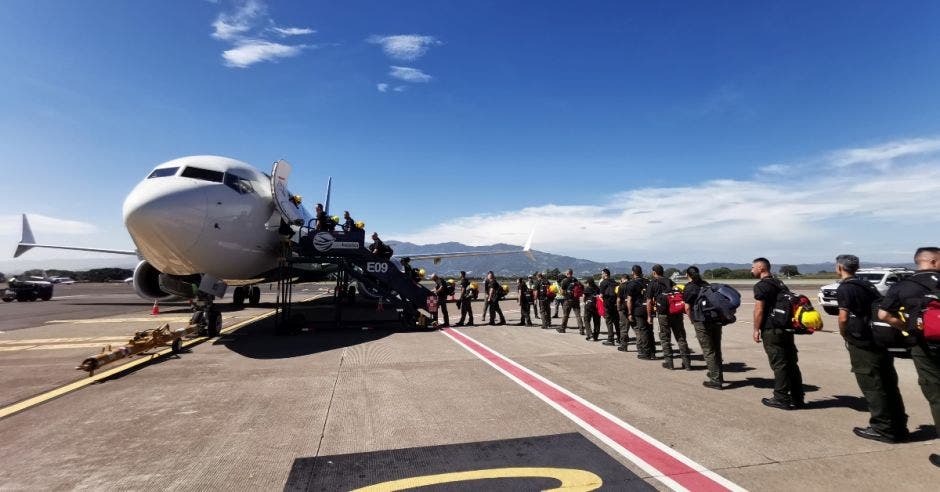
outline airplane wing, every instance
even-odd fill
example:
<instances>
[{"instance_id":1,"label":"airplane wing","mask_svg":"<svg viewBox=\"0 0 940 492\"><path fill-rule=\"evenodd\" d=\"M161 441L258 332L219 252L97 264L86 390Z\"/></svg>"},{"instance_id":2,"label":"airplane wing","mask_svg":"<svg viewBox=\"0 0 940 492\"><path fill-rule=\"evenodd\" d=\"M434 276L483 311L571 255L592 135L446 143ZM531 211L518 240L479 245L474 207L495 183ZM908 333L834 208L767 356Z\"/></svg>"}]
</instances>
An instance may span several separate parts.
<instances>
[{"instance_id":1,"label":"airplane wing","mask_svg":"<svg viewBox=\"0 0 940 492\"><path fill-rule=\"evenodd\" d=\"M274 163L271 175L272 196L274 197L275 206L287 223L297 226L308 226L313 218L301 204L301 196L291 194L287 187L287 180L293 167L286 161L280 160Z\"/></svg>"},{"instance_id":2,"label":"airplane wing","mask_svg":"<svg viewBox=\"0 0 940 492\"><path fill-rule=\"evenodd\" d=\"M95 248L76 247L66 246L37 244L35 240L27 219L26 214L22 214L22 233L21 240L18 244L14 254L14 258L18 257L27 251L33 248L43 248L94 252L98 252L138 256L137 250L119 250Z\"/></svg>"},{"instance_id":3,"label":"airplane wing","mask_svg":"<svg viewBox=\"0 0 940 492\"><path fill-rule=\"evenodd\" d=\"M432 260L435 265L440 263L442 259L462 257L483 256L501 255L522 253L526 255L529 259L534 261L534 257L531 251L531 245L534 233L533 229L524 247L520 250L481 252L458 252L430 254L410 254L394 255L393 257L397 258L408 257L412 260Z\"/></svg>"}]
</instances>

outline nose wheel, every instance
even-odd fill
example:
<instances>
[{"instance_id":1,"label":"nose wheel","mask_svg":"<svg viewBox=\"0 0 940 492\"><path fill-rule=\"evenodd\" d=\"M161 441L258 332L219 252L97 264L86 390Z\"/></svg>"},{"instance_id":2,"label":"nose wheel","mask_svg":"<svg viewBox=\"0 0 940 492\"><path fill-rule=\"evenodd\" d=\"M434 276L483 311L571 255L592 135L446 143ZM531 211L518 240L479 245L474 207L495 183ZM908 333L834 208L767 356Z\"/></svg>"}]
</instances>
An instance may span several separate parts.
<instances>
[{"instance_id":1,"label":"nose wheel","mask_svg":"<svg viewBox=\"0 0 940 492\"><path fill-rule=\"evenodd\" d=\"M222 327L222 318L221 313L213 304L211 299L198 300L194 306L196 310L191 318L190 323L198 326L198 334L202 336L212 337L216 337L220 335Z\"/></svg>"}]
</instances>

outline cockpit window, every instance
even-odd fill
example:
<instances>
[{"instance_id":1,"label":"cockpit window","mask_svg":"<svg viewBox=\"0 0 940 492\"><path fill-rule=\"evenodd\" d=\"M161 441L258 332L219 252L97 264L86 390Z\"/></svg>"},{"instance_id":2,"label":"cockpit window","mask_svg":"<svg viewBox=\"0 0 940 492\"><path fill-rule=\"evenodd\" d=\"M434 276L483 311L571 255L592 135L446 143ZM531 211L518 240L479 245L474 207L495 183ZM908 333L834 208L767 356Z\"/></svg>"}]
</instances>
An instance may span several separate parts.
<instances>
[{"instance_id":1,"label":"cockpit window","mask_svg":"<svg viewBox=\"0 0 940 492\"><path fill-rule=\"evenodd\" d=\"M172 176L176 174L178 167L172 167L168 168L160 168L153 170L151 174L149 175L147 179L161 177Z\"/></svg>"},{"instance_id":2,"label":"cockpit window","mask_svg":"<svg viewBox=\"0 0 940 492\"><path fill-rule=\"evenodd\" d=\"M224 184L240 194L246 194L255 192L249 180L230 173L226 173L224 179Z\"/></svg>"},{"instance_id":3,"label":"cockpit window","mask_svg":"<svg viewBox=\"0 0 940 492\"><path fill-rule=\"evenodd\" d=\"M224 173L217 171L210 170L189 166L182 171L181 176L186 177L215 182L222 182Z\"/></svg>"}]
</instances>

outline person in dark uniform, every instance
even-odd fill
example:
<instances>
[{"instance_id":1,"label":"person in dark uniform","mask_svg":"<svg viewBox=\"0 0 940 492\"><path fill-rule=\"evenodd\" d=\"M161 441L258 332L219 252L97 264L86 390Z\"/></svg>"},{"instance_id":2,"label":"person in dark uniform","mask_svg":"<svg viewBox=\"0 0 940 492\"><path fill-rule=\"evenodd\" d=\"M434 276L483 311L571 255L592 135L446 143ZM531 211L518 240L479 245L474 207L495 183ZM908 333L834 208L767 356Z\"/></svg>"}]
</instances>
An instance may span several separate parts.
<instances>
[{"instance_id":1,"label":"person in dark uniform","mask_svg":"<svg viewBox=\"0 0 940 492\"><path fill-rule=\"evenodd\" d=\"M493 271L488 271L484 279L483 286L484 301L482 309L482 318L481 323L486 323L487 317L490 313L490 306L489 295L491 287L491 283L496 280L490 280L494 278Z\"/></svg>"},{"instance_id":2,"label":"person in dark uniform","mask_svg":"<svg viewBox=\"0 0 940 492\"><path fill-rule=\"evenodd\" d=\"M537 299L537 295L533 294L532 297L532 311L534 319L540 319L539 313L539 309ZM527 286L534 292L536 283L538 272L528 276Z\"/></svg>"},{"instance_id":3,"label":"person in dark uniform","mask_svg":"<svg viewBox=\"0 0 940 492\"><path fill-rule=\"evenodd\" d=\"M410 264L410 257L403 257L400 261L403 268L403 272L406 277L407 278L417 283L417 275L414 269Z\"/></svg>"},{"instance_id":4,"label":"person in dark uniform","mask_svg":"<svg viewBox=\"0 0 940 492\"><path fill-rule=\"evenodd\" d=\"M621 277L620 282L616 289L616 305L620 327L620 331L621 337L619 341L618 350L624 352L628 351L629 341L629 332L631 327L636 325L629 320L627 305L626 301L628 294L626 287L629 281L628 275L624 273Z\"/></svg>"},{"instance_id":5,"label":"person in dark uniform","mask_svg":"<svg viewBox=\"0 0 940 492\"><path fill-rule=\"evenodd\" d=\"M472 304L473 296L470 287L471 282L466 276L466 271L460 271L459 277L459 281L461 288L461 294L459 300L461 317L460 315L460 320L455 326L463 326L465 323L465 319L467 319L466 326L474 326L474 316L472 310Z\"/></svg>"},{"instance_id":6,"label":"person in dark uniform","mask_svg":"<svg viewBox=\"0 0 940 492\"><path fill-rule=\"evenodd\" d=\"M356 229L355 222L348 211L344 211L344 220L342 228L345 232L349 232Z\"/></svg>"},{"instance_id":7,"label":"person in dark uniform","mask_svg":"<svg viewBox=\"0 0 940 492\"><path fill-rule=\"evenodd\" d=\"M584 279L584 320L586 340L598 341L600 329L600 316L597 307L597 298L600 294L600 290L592 277L588 277ZM593 322L593 331L592 328L592 320Z\"/></svg>"},{"instance_id":8,"label":"person in dark uniform","mask_svg":"<svg viewBox=\"0 0 940 492\"><path fill-rule=\"evenodd\" d=\"M563 313L561 327L556 331L563 333L566 331L568 319L571 311L575 311L575 317L581 335L584 335L585 332L581 316L580 298L575 297L574 292L575 286L580 284L573 275L573 270L569 269L566 272L565 277L560 283L560 291L565 294L565 299L563 307Z\"/></svg>"},{"instance_id":9,"label":"person in dark uniform","mask_svg":"<svg viewBox=\"0 0 940 492\"><path fill-rule=\"evenodd\" d=\"M540 314L541 326L542 329L551 329L550 302L548 295L548 290L551 284L544 276L541 272L537 272L536 277L535 288L539 314Z\"/></svg>"},{"instance_id":10,"label":"person in dark uniform","mask_svg":"<svg viewBox=\"0 0 940 492\"><path fill-rule=\"evenodd\" d=\"M449 327L449 317L447 307L447 287L446 282L436 274L432 274L431 279L434 283L433 293L438 297L438 308L443 316L444 321L442 327ZM435 321L439 320L435 315Z\"/></svg>"},{"instance_id":11,"label":"person in dark uniform","mask_svg":"<svg viewBox=\"0 0 940 492\"><path fill-rule=\"evenodd\" d=\"M926 294L932 290L940 289L940 247L921 247L916 252L914 258L917 270L914 275L903 280L890 288L886 294L878 313L878 318L899 330L911 329L900 316L902 309L908 316L922 309ZM911 354L922 392L927 400L936 428L940 430L940 344L922 341L911 349ZM931 454L929 459L933 465L940 467L940 454Z\"/></svg>"},{"instance_id":12,"label":"person in dark uniform","mask_svg":"<svg viewBox=\"0 0 940 492\"><path fill-rule=\"evenodd\" d=\"M637 351L637 359L654 360L655 349L651 324L647 323L646 292L648 285L648 280L644 278L642 268L636 264L632 268L632 279L625 288L621 287L627 294L626 300L627 316L629 322L635 324Z\"/></svg>"},{"instance_id":13,"label":"person in dark uniform","mask_svg":"<svg viewBox=\"0 0 940 492\"><path fill-rule=\"evenodd\" d=\"M489 325L506 325L505 318L501 310L499 303L499 301L502 296L502 286L497 282L493 273L489 271L488 276L490 283L489 291L487 293L487 299L489 303L490 315ZM495 320L498 313L500 321L496 324Z\"/></svg>"},{"instance_id":14,"label":"person in dark uniform","mask_svg":"<svg viewBox=\"0 0 940 492\"><path fill-rule=\"evenodd\" d=\"M611 277L609 269L605 268L602 271L602 279L599 288L604 306L604 317L607 328L608 337L602 344L614 346L618 344L620 337L620 331L618 315L616 303L617 299L616 294L617 283Z\"/></svg>"},{"instance_id":15,"label":"person in dark uniform","mask_svg":"<svg viewBox=\"0 0 940 492\"><path fill-rule=\"evenodd\" d=\"M520 307L521 318L519 323L516 325L523 326L533 326L530 313L530 305L532 304L531 291L524 278L519 278L517 286L518 300Z\"/></svg>"},{"instance_id":16,"label":"person in dark uniform","mask_svg":"<svg viewBox=\"0 0 940 492\"><path fill-rule=\"evenodd\" d=\"M315 231L329 231L333 230L333 221L329 218L325 212L322 204L317 203L315 209L315 214L316 220Z\"/></svg>"},{"instance_id":17,"label":"person in dark uniform","mask_svg":"<svg viewBox=\"0 0 940 492\"><path fill-rule=\"evenodd\" d=\"M387 260L391 259L392 253L392 249L383 242L379 237L377 233L373 233L372 238L373 242L368 249L375 255L382 259Z\"/></svg>"},{"instance_id":18,"label":"person in dark uniform","mask_svg":"<svg viewBox=\"0 0 940 492\"><path fill-rule=\"evenodd\" d=\"M707 368L707 380L703 382L703 386L719 390L723 389L722 352L721 348L722 326L714 322L705 320L700 311L695 306L702 288L710 284L702 279L699 268L693 265L686 269L686 274L689 281L685 286L683 293L683 299L685 303L685 311L693 325L697 338L702 349Z\"/></svg>"},{"instance_id":19,"label":"person in dark uniform","mask_svg":"<svg viewBox=\"0 0 940 492\"><path fill-rule=\"evenodd\" d=\"M654 312L659 326L660 339L664 357L663 368L674 369L674 356L671 339L674 335L678 346L683 369L691 370L691 363L682 313L670 314L665 295L674 289L674 284L671 279L665 277L662 265L657 264L652 267L653 278L649 283L646 296L647 321L651 326Z\"/></svg>"},{"instance_id":20,"label":"person in dark uniform","mask_svg":"<svg viewBox=\"0 0 940 492\"><path fill-rule=\"evenodd\" d=\"M755 302L753 322L753 338L756 344L762 342L771 367L774 373L775 384L773 396L761 400L764 405L787 410L803 408L805 404L802 375L798 365L798 353L792 332L786 328L772 326L770 318L777 301L777 297L786 287L782 281L773 277L770 271L771 267L769 260L765 258L757 258L752 262L751 274L760 279L753 287Z\"/></svg>"},{"instance_id":21,"label":"person in dark uniform","mask_svg":"<svg viewBox=\"0 0 940 492\"><path fill-rule=\"evenodd\" d=\"M839 255L836 259L836 270L841 279L836 294L839 311L839 331L844 339L851 366L857 382L868 403L870 414L869 427L854 427L852 432L861 437L886 442L897 442L905 440L908 436L907 422L908 418L898 386L898 376L894 366L894 359L887 349L875 343L871 329L872 305L882 297L875 286L870 282L854 277L860 265L858 257L851 255Z\"/></svg>"}]
</instances>

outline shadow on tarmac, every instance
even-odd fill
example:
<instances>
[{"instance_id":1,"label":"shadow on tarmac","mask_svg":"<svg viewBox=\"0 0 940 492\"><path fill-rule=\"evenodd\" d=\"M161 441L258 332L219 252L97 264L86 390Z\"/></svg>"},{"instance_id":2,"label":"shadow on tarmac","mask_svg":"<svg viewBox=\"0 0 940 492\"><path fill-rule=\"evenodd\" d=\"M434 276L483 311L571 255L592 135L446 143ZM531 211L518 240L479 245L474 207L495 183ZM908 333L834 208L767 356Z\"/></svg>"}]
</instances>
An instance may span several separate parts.
<instances>
[{"instance_id":1,"label":"shadow on tarmac","mask_svg":"<svg viewBox=\"0 0 940 492\"><path fill-rule=\"evenodd\" d=\"M773 378L749 377L743 380L737 381L730 381L724 389L734 389L742 387L751 386L762 389L773 389L775 385L775 381ZM817 392L821 387L814 385L804 384L803 387L804 393Z\"/></svg>"}]
</instances>

